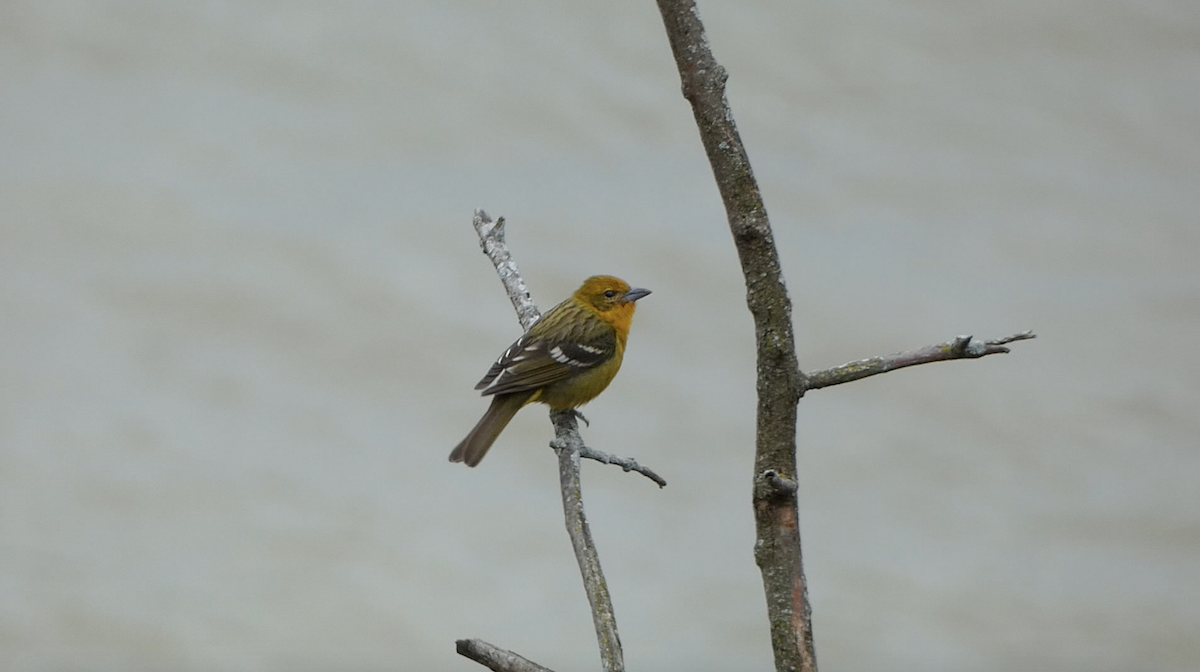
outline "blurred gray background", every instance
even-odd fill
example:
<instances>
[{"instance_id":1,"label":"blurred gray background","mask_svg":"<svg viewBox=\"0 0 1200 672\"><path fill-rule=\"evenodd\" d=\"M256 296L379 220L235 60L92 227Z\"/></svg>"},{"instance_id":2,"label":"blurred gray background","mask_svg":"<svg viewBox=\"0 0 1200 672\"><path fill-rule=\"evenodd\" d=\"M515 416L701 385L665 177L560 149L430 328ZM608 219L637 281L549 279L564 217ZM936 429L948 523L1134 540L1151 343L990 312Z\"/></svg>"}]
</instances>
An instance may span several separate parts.
<instances>
[{"instance_id":1,"label":"blurred gray background","mask_svg":"<svg viewBox=\"0 0 1200 672\"><path fill-rule=\"evenodd\" d=\"M562 522L549 423L540 407L523 412L476 471L446 462L447 454L487 407L471 388L520 329L469 223L476 206L508 219L510 245L541 307L553 306L590 273L612 273L655 291L640 307L623 373L588 410L590 445L637 458L669 479L666 490L614 468L586 464L584 490L632 670L771 669L762 587L752 558L753 334L733 246L654 3L3 1L0 19L0 668L16 671L480 670L454 653L454 638L477 635L557 669L597 669L592 625ZM1200 667L1200 57L1200 6L1194 0L924 3L702 0L701 9L771 216L793 300L801 364L810 369L947 340L962 332L993 338L1032 327L1040 336L1006 356L922 367L810 394L800 405L801 516L821 670L1194 670Z\"/></svg>"}]
</instances>

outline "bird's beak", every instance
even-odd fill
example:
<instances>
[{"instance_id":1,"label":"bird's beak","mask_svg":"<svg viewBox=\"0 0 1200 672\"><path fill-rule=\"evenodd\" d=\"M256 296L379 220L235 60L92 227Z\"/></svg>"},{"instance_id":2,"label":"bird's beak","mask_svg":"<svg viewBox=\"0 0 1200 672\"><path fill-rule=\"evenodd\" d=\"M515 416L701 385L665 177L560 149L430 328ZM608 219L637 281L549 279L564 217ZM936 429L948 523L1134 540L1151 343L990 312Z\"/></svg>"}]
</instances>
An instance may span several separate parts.
<instances>
[{"instance_id":1,"label":"bird's beak","mask_svg":"<svg viewBox=\"0 0 1200 672\"><path fill-rule=\"evenodd\" d=\"M650 294L651 294L651 290L640 288L630 288L623 297L626 302L633 302Z\"/></svg>"}]
</instances>

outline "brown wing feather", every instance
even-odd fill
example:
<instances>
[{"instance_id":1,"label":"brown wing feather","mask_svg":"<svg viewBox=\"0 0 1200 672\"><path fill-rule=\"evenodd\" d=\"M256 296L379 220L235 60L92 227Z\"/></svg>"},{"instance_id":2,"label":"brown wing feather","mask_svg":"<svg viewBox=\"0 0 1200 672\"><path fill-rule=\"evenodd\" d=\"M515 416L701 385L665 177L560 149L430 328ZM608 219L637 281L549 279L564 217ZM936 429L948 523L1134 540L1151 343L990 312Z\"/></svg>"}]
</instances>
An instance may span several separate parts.
<instances>
[{"instance_id":1,"label":"brown wing feather","mask_svg":"<svg viewBox=\"0 0 1200 672\"><path fill-rule=\"evenodd\" d=\"M615 351L615 341L610 344L602 339L594 344L556 343L534 338L527 334L514 343L496 362L476 387L485 395L502 394L533 391L594 367L610 359Z\"/></svg>"},{"instance_id":2,"label":"brown wing feather","mask_svg":"<svg viewBox=\"0 0 1200 672\"><path fill-rule=\"evenodd\" d=\"M609 360L616 351L616 338L612 329L598 320L584 318L587 309L569 299L550 310L499 357L476 387L484 395L530 392L565 379Z\"/></svg>"}]
</instances>

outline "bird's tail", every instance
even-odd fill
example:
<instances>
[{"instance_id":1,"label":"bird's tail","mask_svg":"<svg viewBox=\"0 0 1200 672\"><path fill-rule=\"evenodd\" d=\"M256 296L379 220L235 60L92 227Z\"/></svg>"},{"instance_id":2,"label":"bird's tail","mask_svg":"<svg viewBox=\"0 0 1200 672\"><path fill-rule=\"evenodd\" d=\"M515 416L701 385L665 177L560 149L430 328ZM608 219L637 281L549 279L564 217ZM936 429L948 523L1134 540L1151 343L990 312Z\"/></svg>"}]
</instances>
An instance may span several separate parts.
<instances>
[{"instance_id":1,"label":"bird's tail","mask_svg":"<svg viewBox=\"0 0 1200 672\"><path fill-rule=\"evenodd\" d=\"M483 458L494 442L516 413L529 401L533 393L511 393L494 396L488 410L471 431L455 448L448 457L451 462L463 462L471 467L476 466Z\"/></svg>"}]
</instances>

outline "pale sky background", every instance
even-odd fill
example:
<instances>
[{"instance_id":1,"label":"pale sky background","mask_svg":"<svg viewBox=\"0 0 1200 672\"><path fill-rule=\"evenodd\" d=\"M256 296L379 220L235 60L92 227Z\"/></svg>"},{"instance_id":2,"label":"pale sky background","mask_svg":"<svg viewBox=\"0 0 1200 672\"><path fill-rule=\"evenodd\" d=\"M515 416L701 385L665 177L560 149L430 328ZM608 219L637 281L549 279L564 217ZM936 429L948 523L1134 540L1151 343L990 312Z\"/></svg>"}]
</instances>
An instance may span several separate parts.
<instances>
[{"instance_id":1,"label":"pale sky background","mask_svg":"<svg viewBox=\"0 0 1200 672\"><path fill-rule=\"evenodd\" d=\"M549 425L541 409L524 410L477 470L447 463L447 454L487 406L471 388L520 329L469 224L475 207L509 219L509 243L538 303L549 308L591 273L612 273L655 292L640 305L622 375L588 410L588 443L650 464L671 483L665 490L608 466L585 465L584 491L632 671L771 670L765 609L752 553L753 333L732 241L653 3L624 0L602 3L9 1L0 5L0 669L22 671L480 670L454 653L455 638L478 636L561 671L598 665L588 607L562 524ZM809 395L800 406L801 527L822 672L1055 670L1192 672L1200 667L1200 360L1190 348L1200 335L1200 6L1193 1L897 2L701 2L716 56L730 73L729 97L766 199L793 299L801 365L813 369L971 334L987 338L1033 328L1040 336L1006 356L920 367Z\"/></svg>"}]
</instances>

